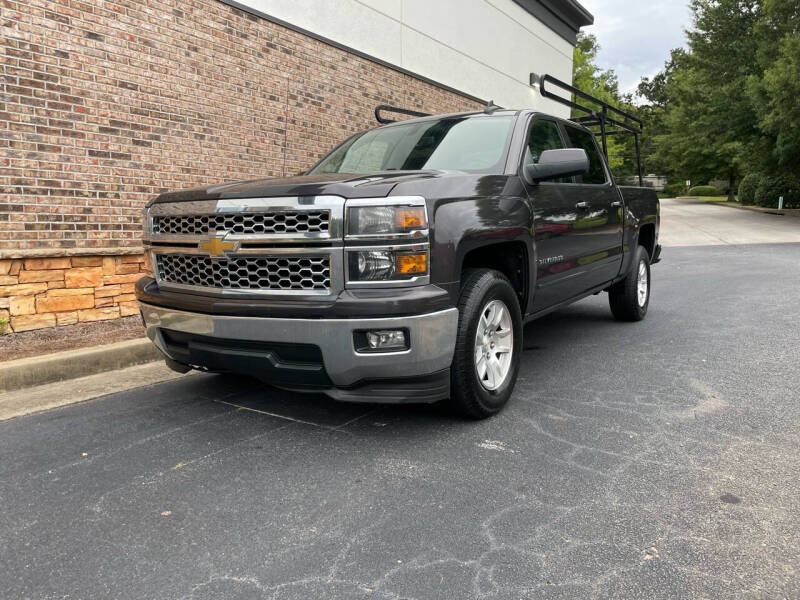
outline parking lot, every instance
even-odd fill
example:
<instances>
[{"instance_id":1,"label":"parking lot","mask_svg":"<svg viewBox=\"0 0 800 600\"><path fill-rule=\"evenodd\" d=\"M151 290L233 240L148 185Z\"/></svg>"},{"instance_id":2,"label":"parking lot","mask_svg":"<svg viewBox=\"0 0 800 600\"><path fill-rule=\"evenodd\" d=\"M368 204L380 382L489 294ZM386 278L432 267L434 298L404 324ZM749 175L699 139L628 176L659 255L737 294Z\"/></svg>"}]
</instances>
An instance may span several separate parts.
<instances>
[{"instance_id":1,"label":"parking lot","mask_svg":"<svg viewBox=\"0 0 800 600\"><path fill-rule=\"evenodd\" d=\"M797 598L800 594L800 367L798 363L800 276L800 243L791 243L800 222L726 208L673 202L664 203L664 260L653 268L653 293L647 320L633 324L614 323L603 293L527 325L519 382L507 411L482 423L458 420L437 406L342 405L320 395L300 395L262 387L251 381L198 374L0 423L0 566L7 598L309 599L398 598Z\"/></svg>"}]
</instances>

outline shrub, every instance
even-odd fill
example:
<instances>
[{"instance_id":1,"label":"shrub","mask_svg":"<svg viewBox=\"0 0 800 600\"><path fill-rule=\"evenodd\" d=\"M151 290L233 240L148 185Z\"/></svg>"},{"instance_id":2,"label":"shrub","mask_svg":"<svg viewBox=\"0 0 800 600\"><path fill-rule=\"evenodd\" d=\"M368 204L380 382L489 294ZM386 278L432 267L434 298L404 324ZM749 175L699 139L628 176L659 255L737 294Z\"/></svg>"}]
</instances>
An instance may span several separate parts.
<instances>
[{"instance_id":1,"label":"shrub","mask_svg":"<svg viewBox=\"0 0 800 600\"><path fill-rule=\"evenodd\" d=\"M663 193L666 197L675 197L679 196L683 194L685 190L684 184L680 183L672 183L664 186Z\"/></svg>"},{"instance_id":2,"label":"shrub","mask_svg":"<svg viewBox=\"0 0 800 600\"><path fill-rule=\"evenodd\" d=\"M788 174L783 174L775 176L764 176L760 181L756 189L755 196L755 204L762 207L777 208L779 196L783 196L784 200L784 208L800 208L800 180L795 176Z\"/></svg>"},{"instance_id":3,"label":"shrub","mask_svg":"<svg viewBox=\"0 0 800 600\"><path fill-rule=\"evenodd\" d=\"M689 193L690 196L717 196L721 195L720 190L714 186L710 185L701 185L690 188Z\"/></svg>"},{"instance_id":4,"label":"shrub","mask_svg":"<svg viewBox=\"0 0 800 600\"><path fill-rule=\"evenodd\" d=\"M762 175L758 173L751 173L744 176L741 181L739 186L738 197L739 202L743 205L751 205L755 203L755 197L757 188L762 178Z\"/></svg>"}]
</instances>

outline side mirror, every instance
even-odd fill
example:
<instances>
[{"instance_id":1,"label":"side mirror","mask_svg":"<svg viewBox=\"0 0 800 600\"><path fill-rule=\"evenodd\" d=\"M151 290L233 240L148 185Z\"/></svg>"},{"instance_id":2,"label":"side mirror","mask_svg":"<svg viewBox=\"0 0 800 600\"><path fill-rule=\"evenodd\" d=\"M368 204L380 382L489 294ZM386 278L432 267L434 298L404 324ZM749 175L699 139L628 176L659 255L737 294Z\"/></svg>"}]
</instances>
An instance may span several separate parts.
<instances>
[{"instance_id":1,"label":"side mirror","mask_svg":"<svg viewBox=\"0 0 800 600\"><path fill-rule=\"evenodd\" d=\"M538 163L525 165L523 169L524 176L529 185L542 181L586 173L589 169L589 160L585 150L578 148L570 148L568 149L560 149L546 150L541 153Z\"/></svg>"}]
</instances>

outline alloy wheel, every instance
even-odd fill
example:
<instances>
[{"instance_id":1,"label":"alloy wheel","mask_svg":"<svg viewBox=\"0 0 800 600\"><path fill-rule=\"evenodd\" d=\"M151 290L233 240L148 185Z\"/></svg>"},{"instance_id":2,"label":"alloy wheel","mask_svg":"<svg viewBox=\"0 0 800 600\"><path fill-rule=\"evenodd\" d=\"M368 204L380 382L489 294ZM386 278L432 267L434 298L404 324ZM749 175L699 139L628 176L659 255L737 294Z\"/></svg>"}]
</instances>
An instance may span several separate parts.
<instances>
[{"instance_id":1,"label":"alloy wheel","mask_svg":"<svg viewBox=\"0 0 800 600\"><path fill-rule=\"evenodd\" d=\"M486 304L481 312L475 338L475 367L478 378L482 386L490 392L501 387L508 377L511 368L514 343L513 335L513 323L509 309L502 300L492 300Z\"/></svg>"}]
</instances>

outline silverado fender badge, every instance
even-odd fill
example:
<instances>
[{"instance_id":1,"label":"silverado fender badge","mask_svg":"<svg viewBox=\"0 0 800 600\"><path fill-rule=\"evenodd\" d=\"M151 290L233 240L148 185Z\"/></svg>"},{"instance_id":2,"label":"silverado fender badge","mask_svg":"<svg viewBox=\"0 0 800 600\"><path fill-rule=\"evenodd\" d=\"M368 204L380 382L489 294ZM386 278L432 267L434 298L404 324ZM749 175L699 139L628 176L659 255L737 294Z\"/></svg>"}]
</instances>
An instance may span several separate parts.
<instances>
[{"instance_id":1,"label":"silverado fender badge","mask_svg":"<svg viewBox=\"0 0 800 600\"><path fill-rule=\"evenodd\" d=\"M543 258L538 259L538 265L548 265L559 262L563 262L565 256L561 255L557 255L559 256L554 256Z\"/></svg>"},{"instance_id":2,"label":"silverado fender badge","mask_svg":"<svg viewBox=\"0 0 800 600\"><path fill-rule=\"evenodd\" d=\"M232 251L236 249L237 244L233 242L224 242L222 237L213 236L206 242L199 243L199 249L208 251L209 255L214 256L219 256L228 251Z\"/></svg>"}]
</instances>

